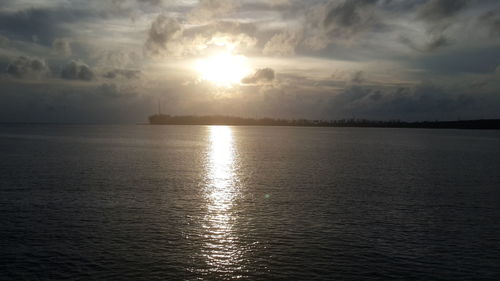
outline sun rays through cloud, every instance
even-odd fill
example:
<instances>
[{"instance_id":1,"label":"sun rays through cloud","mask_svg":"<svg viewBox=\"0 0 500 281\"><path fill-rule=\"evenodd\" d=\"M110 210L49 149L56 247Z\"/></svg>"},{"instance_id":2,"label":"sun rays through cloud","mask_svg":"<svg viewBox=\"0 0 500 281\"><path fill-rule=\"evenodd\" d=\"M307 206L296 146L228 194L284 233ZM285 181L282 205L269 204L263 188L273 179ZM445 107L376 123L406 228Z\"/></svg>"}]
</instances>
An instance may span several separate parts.
<instances>
[{"instance_id":1,"label":"sun rays through cloud","mask_svg":"<svg viewBox=\"0 0 500 281\"><path fill-rule=\"evenodd\" d=\"M336 119L349 118L422 120L498 118L500 103L500 83L498 78L500 66L500 6L498 1L461 1L435 0L419 1L345 0L291 1L287 0L259 1L236 0L184 1L146 0L102 1L4 1L0 13L0 122L56 121L79 122L138 122L155 111L157 100L165 100L164 110L169 113L198 115L209 114L287 118Z\"/></svg>"},{"instance_id":2,"label":"sun rays through cloud","mask_svg":"<svg viewBox=\"0 0 500 281\"><path fill-rule=\"evenodd\" d=\"M211 82L218 86L226 87L230 87L241 82L242 79L251 73L251 69L249 63L248 58L242 55L234 55L228 51L223 53L219 53L208 57L202 58L196 61L195 68L199 74L201 79Z\"/></svg>"}]
</instances>

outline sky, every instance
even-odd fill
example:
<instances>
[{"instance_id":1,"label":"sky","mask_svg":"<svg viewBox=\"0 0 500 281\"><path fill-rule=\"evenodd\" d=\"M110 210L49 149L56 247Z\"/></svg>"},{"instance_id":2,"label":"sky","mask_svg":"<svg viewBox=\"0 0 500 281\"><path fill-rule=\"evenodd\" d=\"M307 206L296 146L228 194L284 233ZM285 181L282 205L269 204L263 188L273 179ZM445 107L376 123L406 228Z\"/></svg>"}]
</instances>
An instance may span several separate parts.
<instances>
[{"instance_id":1,"label":"sky","mask_svg":"<svg viewBox=\"0 0 500 281\"><path fill-rule=\"evenodd\" d=\"M360 118L379 120L443 120L500 118L500 1L494 0L271 0L267 1L227 0L104 0L97 1L54 0L0 0L0 122L128 123L146 122L148 116L157 112L161 103L162 113L174 115L201 115L214 114L253 117L325 119Z\"/></svg>"}]
</instances>

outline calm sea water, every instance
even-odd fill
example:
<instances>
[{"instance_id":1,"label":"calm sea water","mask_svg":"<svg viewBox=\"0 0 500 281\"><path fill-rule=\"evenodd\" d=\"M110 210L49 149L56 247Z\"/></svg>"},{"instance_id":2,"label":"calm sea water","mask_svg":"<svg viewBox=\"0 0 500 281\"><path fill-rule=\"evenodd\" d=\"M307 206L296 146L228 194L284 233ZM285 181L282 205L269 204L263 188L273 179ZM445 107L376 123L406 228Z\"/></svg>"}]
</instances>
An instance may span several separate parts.
<instances>
[{"instance_id":1,"label":"calm sea water","mask_svg":"<svg viewBox=\"0 0 500 281\"><path fill-rule=\"evenodd\" d=\"M194 126L139 126L0 125L0 280L376 280L500 280L500 132L452 130Z\"/></svg>"}]
</instances>

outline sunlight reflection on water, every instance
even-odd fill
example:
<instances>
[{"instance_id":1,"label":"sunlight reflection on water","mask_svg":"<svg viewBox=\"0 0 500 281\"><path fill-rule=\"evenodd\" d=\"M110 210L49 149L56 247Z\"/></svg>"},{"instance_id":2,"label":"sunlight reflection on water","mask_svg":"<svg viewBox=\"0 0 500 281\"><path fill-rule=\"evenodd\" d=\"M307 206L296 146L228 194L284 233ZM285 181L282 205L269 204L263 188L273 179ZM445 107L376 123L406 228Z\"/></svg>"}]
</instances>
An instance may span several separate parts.
<instances>
[{"instance_id":1,"label":"sunlight reflection on water","mask_svg":"<svg viewBox=\"0 0 500 281\"><path fill-rule=\"evenodd\" d=\"M224 126L212 126L209 128L210 136L210 143L207 161L207 184L205 187L205 194L207 201L207 212L203 224L205 231L205 244L203 250L203 254L209 267L209 271L224 273L234 273L234 271L241 270L238 265L238 261L242 259L242 252L237 242L238 238L234 229L234 222L236 218L234 210L234 201L238 194L237 179L235 171L235 149L233 143L233 135L230 127Z\"/></svg>"}]
</instances>

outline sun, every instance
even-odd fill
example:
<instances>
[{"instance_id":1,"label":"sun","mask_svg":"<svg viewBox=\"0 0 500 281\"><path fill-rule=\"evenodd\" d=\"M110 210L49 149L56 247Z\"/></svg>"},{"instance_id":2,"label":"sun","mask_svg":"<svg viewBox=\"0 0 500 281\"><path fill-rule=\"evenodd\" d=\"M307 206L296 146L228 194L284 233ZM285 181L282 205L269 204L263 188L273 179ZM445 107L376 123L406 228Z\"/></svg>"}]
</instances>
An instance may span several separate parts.
<instances>
[{"instance_id":1,"label":"sun","mask_svg":"<svg viewBox=\"0 0 500 281\"><path fill-rule=\"evenodd\" d=\"M199 74L201 79L214 83L216 86L229 87L240 83L241 79L247 76L251 73L251 69L249 65L248 60L244 55L234 55L229 52L224 53L220 53L201 59L196 62L196 69Z\"/></svg>"}]
</instances>

